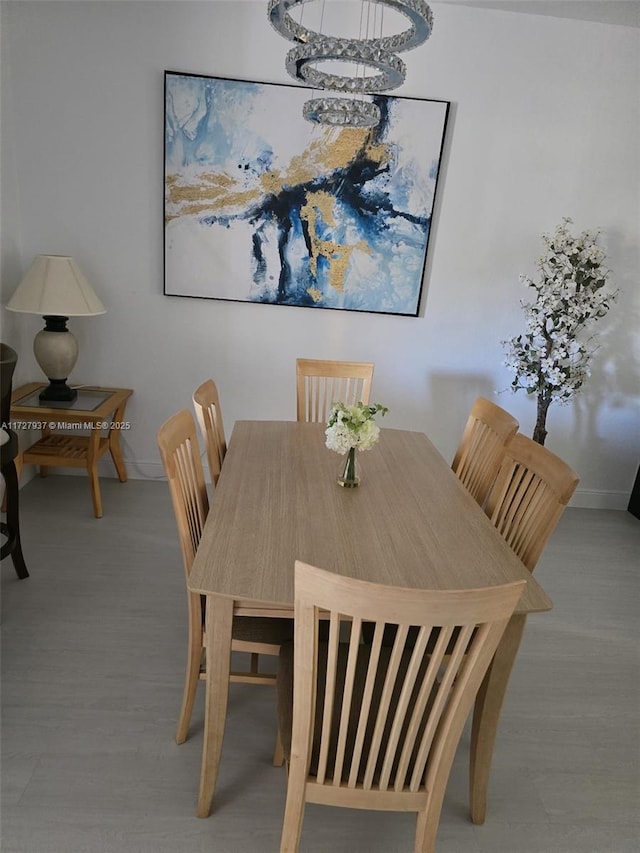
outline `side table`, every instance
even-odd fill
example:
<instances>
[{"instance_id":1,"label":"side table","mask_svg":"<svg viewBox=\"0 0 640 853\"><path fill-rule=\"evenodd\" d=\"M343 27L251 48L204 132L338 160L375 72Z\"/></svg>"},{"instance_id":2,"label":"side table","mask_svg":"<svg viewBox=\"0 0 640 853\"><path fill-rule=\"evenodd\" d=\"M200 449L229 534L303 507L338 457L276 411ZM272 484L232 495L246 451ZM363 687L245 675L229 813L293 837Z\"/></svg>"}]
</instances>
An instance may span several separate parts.
<instances>
[{"instance_id":1,"label":"side table","mask_svg":"<svg viewBox=\"0 0 640 853\"><path fill-rule=\"evenodd\" d=\"M39 465L41 475L45 476L48 467L85 467L89 478L95 518L102 517L102 505L97 465L101 456L109 450L120 482L126 482L127 474L120 446L120 432L130 427L125 420L125 406L133 391L128 389L83 386L78 388L77 398L71 402L41 404L37 396L46 383L30 383L15 390L12 395L11 412L11 425L14 430L39 429L42 437L22 453L23 463Z\"/></svg>"}]
</instances>

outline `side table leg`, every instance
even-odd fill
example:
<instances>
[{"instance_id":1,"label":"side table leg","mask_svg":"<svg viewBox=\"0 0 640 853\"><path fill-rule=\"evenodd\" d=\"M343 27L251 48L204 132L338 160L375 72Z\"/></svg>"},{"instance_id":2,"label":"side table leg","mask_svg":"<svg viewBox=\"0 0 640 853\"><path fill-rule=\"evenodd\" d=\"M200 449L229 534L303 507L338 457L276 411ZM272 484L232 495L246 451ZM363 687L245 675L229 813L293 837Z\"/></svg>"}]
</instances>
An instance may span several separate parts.
<instances>
[{"instance_id":1,"label":"side table leg","mask_svg":"<svg viewBox=\"0 0 640 853\"><path fill-rule=\"evenodd\" d=\"M233 614L234 604L233 600L221 596L209 595L206 601L206 643L205 718L200 787L197 811L198 817L205 818L209 816L216 784L222 749L228 701Z\"/></svg>"},{"instance_id":2,"label":"side table leg","mask_svg":"<svg viewBox=\"0 0 640 853\"><path fill-rule=\"evenodd\" d=\"M119 478L120 482L127 482L127 474L123 456L121 451L120 442L120 436L121 428L116 429L110 429L109 436L109 448L111 456ZM116 410L113 421L119 424L124 423L124 418L125 406L123 405Z\"/></svg>"},{"instance_id":3,"label":"side table leg","mask_svg":"<svg viewBox=\"0 0 640 853\"><path fill-rule=\"evenodd\" d=\"M39 472L40 476L44 478L48 475L49 471L49 466L45 466L41 465L39 468ZM45 438L51 434L51 429L48 427L43 427L41 431L41 438Z\"/></svg>"},{"instance_id":4,"label":"side table leg","mask_svg":"<svg viewBox=\"0 0 640 853\"><path fill-rule=\"evenodd\" d=\"M510 675L522 637L526 621L526 615L517 614L511 618L476 698L473 715L471 738L470 777L470 793L471 819L474 824L481 824L485 822L486 812L488 783L498 724Z\"/></svg>"},{"instance_id":5,"label":"side table leg","mask_svg":"<svg viewBox=\"0 0 640 853\"><path fill-rule=\"evenodd\" d=\"M101 433L100 429L95 428L92 431L89 442L87 454L87 469L91 492L95 518L101 518L103 514L100 488L98 472L99 448Z\"/></svg>"}]
</instances>

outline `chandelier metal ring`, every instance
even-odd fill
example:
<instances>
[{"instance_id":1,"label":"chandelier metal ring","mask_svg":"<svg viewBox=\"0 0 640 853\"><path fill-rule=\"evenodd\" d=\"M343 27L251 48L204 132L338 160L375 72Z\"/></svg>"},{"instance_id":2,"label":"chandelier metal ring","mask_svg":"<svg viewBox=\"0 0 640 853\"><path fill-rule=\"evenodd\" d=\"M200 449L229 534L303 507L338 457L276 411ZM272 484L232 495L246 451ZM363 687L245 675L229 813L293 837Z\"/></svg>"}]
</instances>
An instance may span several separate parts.
<instances>
[{"instance_id":1,"label":"chandelier metal ring","mask_svg":"<svg viewBox=\"0 0 640 853\"><path fill-rule=\"evenodd\" d=\"M406 66L400 58L378 48L367 47L345 40L332 39L319 41L311 45L298 45L289 51L286 58L286 69L293 78L300 80L315 88L358 94L381 92L400 86L406 77ZM380 73L368 76L352 76L327 73L314 67L314 62L335 61L356 63L374 69Z\"/></svg>"},{"instance_id":2,"label":"chandelier metal ring","mask_svg":"<svg viewBox=\"0 0 640 853\"><path fill-rule=\"evenodd\" d=\"M358 39L363 43L374 43L381 49L393 52L409 50L425 42L431 34L433 27L433 14L427 3L422 0L372 0L377 4L391 8L408 18L411 24L409 28L397 34L370 39ZM269 21L278 33L289 40L305 44L329 36L310 29L295 21L288 10L304 4L310 0L269 0L268 11Z\"/></svg>"},{"instance_id":3,"label":"chandelier metal ring","mask_svg":"<svg viewBox=\"0 0 640 853\"><path fill-rule=\"evenodd\" d=\"M381 115L378 106L372 102L366 101L360 101L344 98L318 98L307 101L303 106L303 117L307 120L319 124L341 127L348 127L367 128L374 127L379 123Z\"/></svg>"}]
</instances>

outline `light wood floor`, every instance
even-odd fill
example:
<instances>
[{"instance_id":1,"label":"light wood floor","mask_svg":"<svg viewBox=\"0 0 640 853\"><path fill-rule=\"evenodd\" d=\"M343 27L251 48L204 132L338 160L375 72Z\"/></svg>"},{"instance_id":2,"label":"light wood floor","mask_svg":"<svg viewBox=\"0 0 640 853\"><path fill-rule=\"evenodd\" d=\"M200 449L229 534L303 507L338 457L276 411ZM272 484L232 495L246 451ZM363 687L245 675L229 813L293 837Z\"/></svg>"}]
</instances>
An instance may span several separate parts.
<instances>
[{"instance_id":1,"label":"light wood floor","mask_svg":"<svg viewBox=\"0 0 640 853\"><path fill-rule=\"evenodd\" d=\"M181 696L186 635L186 605L181 564L165 482L103 480L104 518L94 519L86 478L59 476L33 480L21 491L24 550L31 577L18 582L10 560L3 561L1 575L2 609L2 853L240 853L277 851L285 796L285 771L270 765L276 726L272 688L232 685L222 765L213 815L205 821L194 816L199 776L203 697L199 694L190 740L180 747L172 739ZM632 853L639 849L639 623L640 522L627 512L569 509L537 568L537 576L554 601L554 611L530 617L505 706L494 763L486 825L476 828L468 820L466 781L468 736L462 741L447 792L438 839L438 853ZM302 851L401 853L412 850L413 817L307 807Z\"/></svg>"}]
</instances>

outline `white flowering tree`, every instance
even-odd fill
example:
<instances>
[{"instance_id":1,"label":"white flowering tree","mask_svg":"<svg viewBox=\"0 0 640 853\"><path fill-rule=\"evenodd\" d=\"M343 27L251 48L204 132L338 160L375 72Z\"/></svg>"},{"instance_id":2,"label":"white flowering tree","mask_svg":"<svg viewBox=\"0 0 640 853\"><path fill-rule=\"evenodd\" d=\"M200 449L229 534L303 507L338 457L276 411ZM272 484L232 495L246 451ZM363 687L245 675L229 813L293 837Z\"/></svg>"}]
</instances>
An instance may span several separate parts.
<instances>
[{"instance_id":1,"label":"white flowering tree","mask_svg":"<svg viewBox=\"0 0 640 853\"><path fill-rule=\"evenodd\" d=\"M591 339L584 336L585 327L605 316L618 292L606 289L609 272L603 265L605 256L597 244L598 233L584 231L577 237L569 233L570 219L565 217L552 235L542 235L547 251L538 259L539 282L522 275L520 280L536 293L532 302L522 301L526 322L525 332L502 342L507 352L506 364L515 374L511 387L514 392L521 389L537 396L537 415L533 439L543 445L545 441L547 413L551 402L567 403L582 386L589 373L589 361L595 349Z\"/></svg>"}]
</instances>

